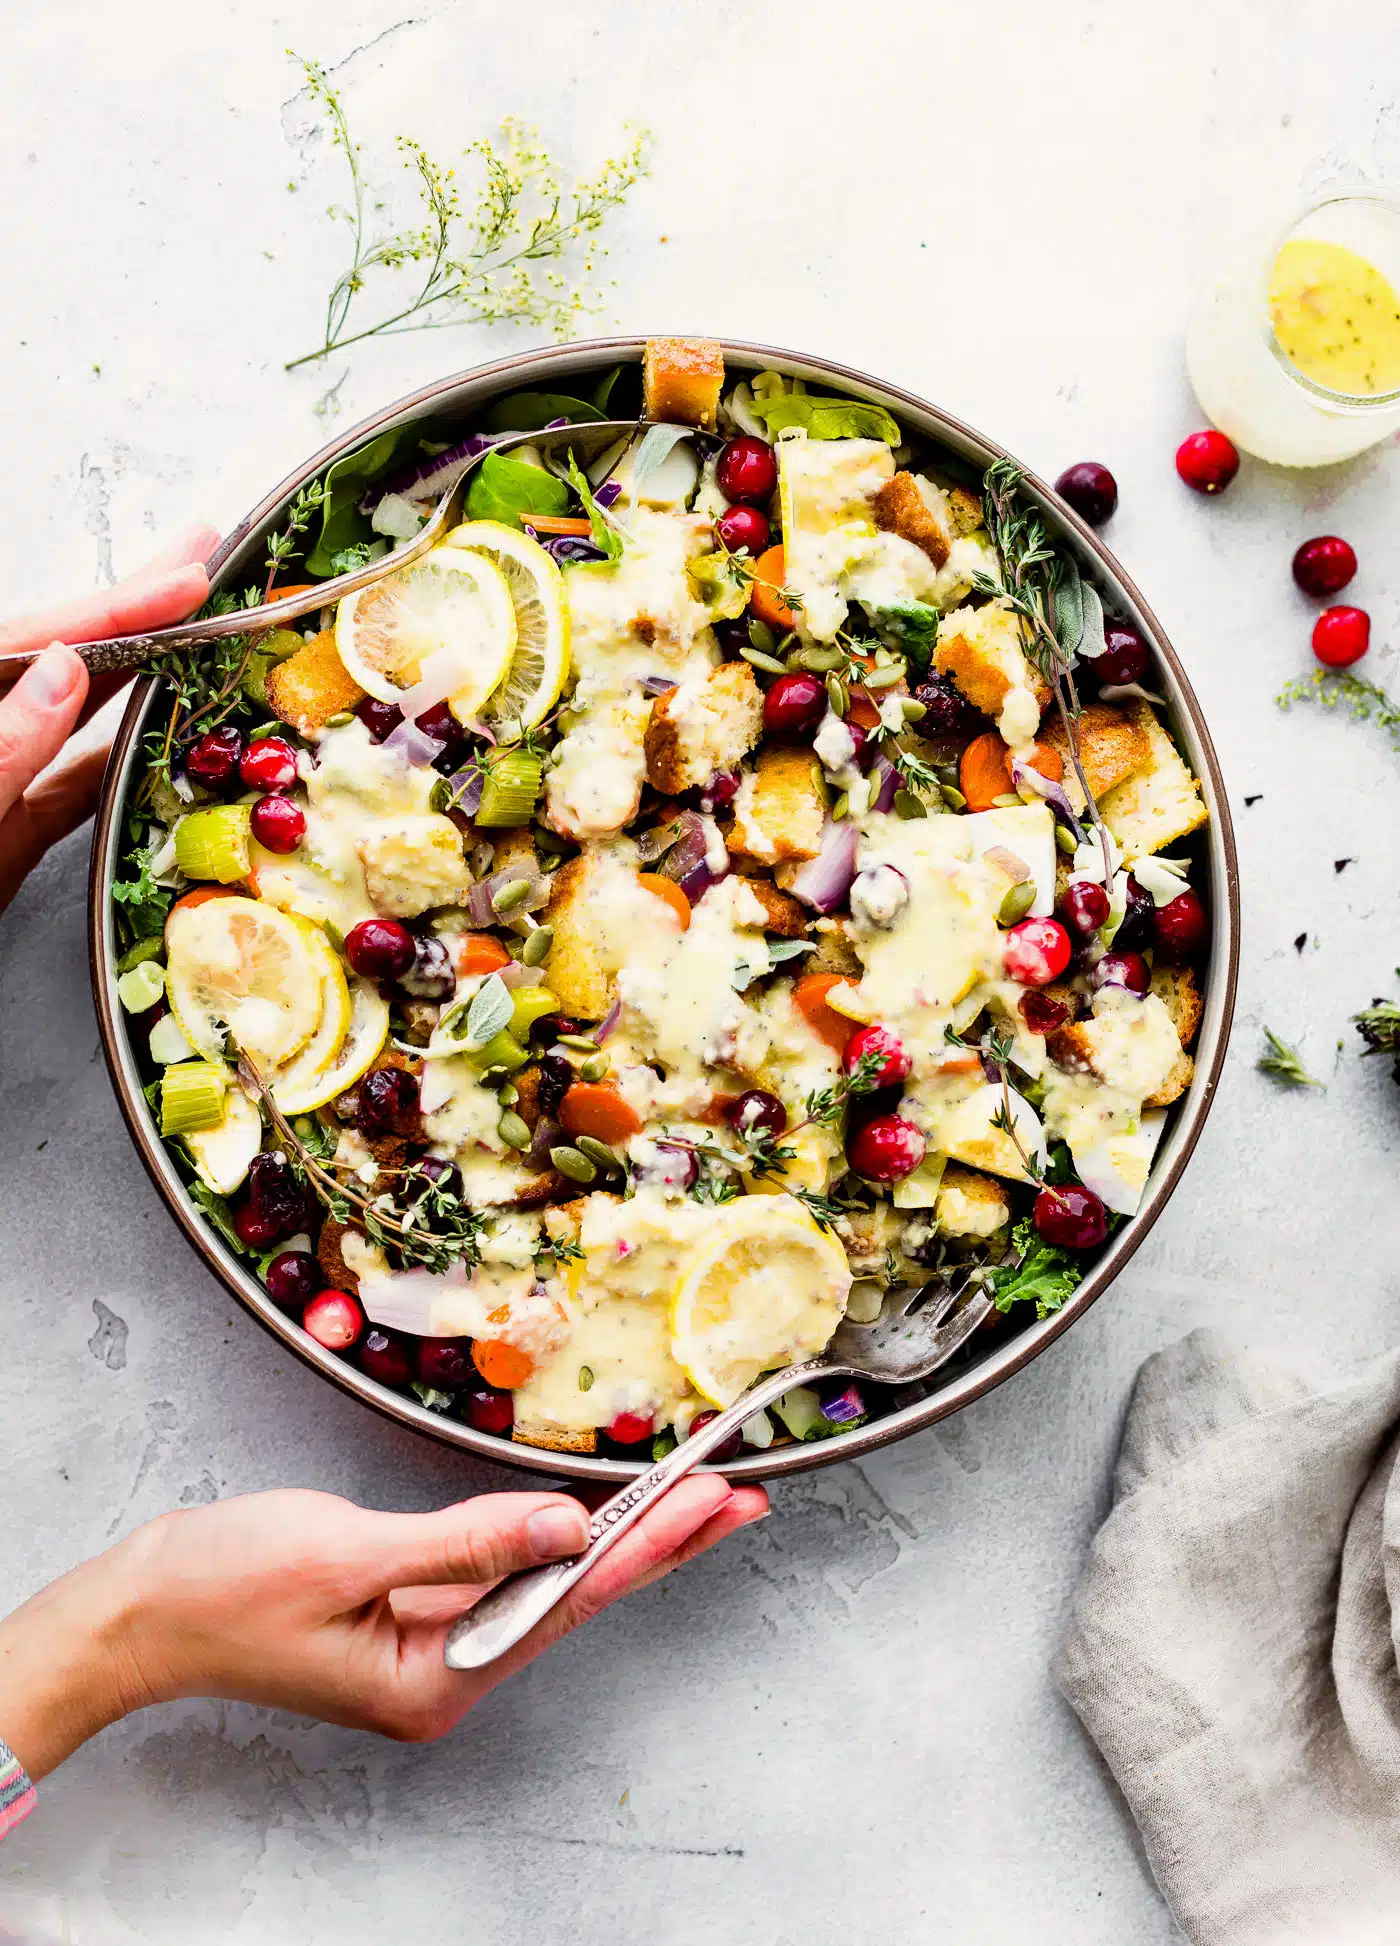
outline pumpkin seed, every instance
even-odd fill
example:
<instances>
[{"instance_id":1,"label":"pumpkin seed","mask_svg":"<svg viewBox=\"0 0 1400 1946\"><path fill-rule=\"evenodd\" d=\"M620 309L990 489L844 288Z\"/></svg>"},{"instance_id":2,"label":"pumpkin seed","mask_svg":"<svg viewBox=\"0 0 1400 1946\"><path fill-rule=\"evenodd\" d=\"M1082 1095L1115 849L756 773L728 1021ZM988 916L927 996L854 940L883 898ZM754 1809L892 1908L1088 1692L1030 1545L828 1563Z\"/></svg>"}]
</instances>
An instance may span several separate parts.
<instances>
[{"instance_id":1,"label":"pumpkin seed","mask_svg":"<svg viewBox=\"0 0 1400 1946\"><path fill-rule=\"evenodd\" d=\"M611 1056L604 1051L599 1051L583 1061L579 1070L580 1078L587 1082L597 1082L607 1075L611 1066Z\"/></svg>"},{"instance_id":2,"label":"pumpkin seed","mask_svg":"<svg viewBox=\"0 0 1400 1946\"><path fill-rule=\"evenodd\" d=\"M598 1172L595 1166L578 1148L567 1145L558 1145L549 1150L549 1160L557 1172L572 1181L585 1186L591 1184L596 1180Z\"/></svg>"},{"instance_id":3,"label":"pumpkin seed","mask_svg":"<svg viewBox=\"0 0 1400 1946\"><path fill-rule=\"evenodd\" d=\"M595 1376L592 1369L588 1365L584 1365L579 1368L578 1379L578 1389L582 1392L586 1392L591 1389L595 1381Z\"/></svg>"},{"instance_id":4,"label":"pumpkin seed","mask_svg":"<svg viewBox=\"0 0 1400 1946\"><path fill-rule=\"evenodd\" d=\"M903 664L884 668L877 667L866 672L862 678L863 686L869 690L881 690L892 686L904 677L905 671Z\"/></svg>"},{"instance_id":5,"label":"pumpkin seed","mask_svg":"<svg viewBox=\"0 0 1400 1946\"><path fill-rule=\"evenodd\" d=\"M497 1097L502 1106L509 1107L513 1106L519 1101L519 1091L517 1086L512 1082L508 1080L497 1090Z\"/></svg>"},{"instance_id":6,"label":"pumpkin seed","mask_svg":"<svg viewBox=\"0 0 1400 1946\"><path fill-rule=\"evenodd\" d=\"M519 878L509 882L492 894L492 905L497 915L502 916L511 912L523 905L530 895L532 887L532 880L525 878Z\"/></svg>"},{"instance_id":7,"label":"pumpkin seed","mask_svg":"<svg viewBox=\"0 0 1400 1946\"><path fill-rule=\"evenodd\" d=\"M748 641L752 648L767 655L773 655L777 647L777 639L771 627L756 617L750 617L747 626Z\"/></svg>"},{"instance_id":8,"label":"pumpkin seed","mask_svg":"<svg viewBox=\"0 0 1400 1946\"><path fill-rule=\"evenodd\" d=\"M1019 808L1022 804L1022 800L1017 793L1001 793L992 800L994 808Z\"/></svg>"},{"instance_id":9,"label":"pumpkin seed","mask_svg":"<svg viewBox=\"0 0 1400 1946\"><path fill-rule=\"evenodd\" d=\"M955 786L948 784L942 784L939 789L946 805L955 812L965 810L967 805L967 800L964 794Z\"/></svg>"},{"instance_id":10,"label":"pumpkin seed","mask_svg":"<svg viewBox=\"0 0 1400 1946\"><path fill-rule=\"evenodd\" d=\"M840 678L835 673L827 675L825 687L829 706L837 717L845 719L848 709L848 698L846 689Z\"/></svg>"},{"instance_id":11,"label":"pumpkin seed","mask_svg":"<svg viewBox=\"0 0 1400 1946\"><path fill-rule=\"evenodd\" d=\"M591 1055L597 1051L597 1042L593 1037L570 1033L558 1035L558 1045Z\"/></svg>"},{"instance_id":12,"label":"pumpkin seed","mask_svg":"<svg viewBox=\"0 0 1400 1946\"><path fill-rule=\"evenodd\" d=\"M798 651L795 659L797 666L811 673L826 674L840 669L844 666L846 659L843 653L836 648L804 647Z\"/></svg>"},{"instance_id":13,"label":"pumpkin seed","mask_svg":"<svg viewBox=\"0 0 1400 1946\"><path fill-rule=\"evenodd\" d=\"M924 719L927 714L927 706L913 697L907 697L900 700L904 721L908 724L915 724Z\"/></svg>"},{"instance_id":14,"label":"pumpkin seed","mask_svg":"<svg viewBox=\"0 0 1400 1946\"><path fill-rule=\"evenodd\" d=\"M501 1116L497 1125L497 1131L503 1141L510 1147L518 1151L524 1151L530 1147L532 1137L530 1129L521 1116L509 1107Z\"/></svg>"},{"instance_id":15,"label":"pumpkin seed","mask_svg":"<svg viewBox=\"0 0 1400 1946\"><path fill-rule=\"evenodd\" d=\"M431 787L429 805L431 811L441 814L448 810L453 800L453 791L448 779L440 777Z\"/></svg>"},{"instance_id":16,"label":"pumpkin seed","mask_svg":"<svg viewBox=\"0 0 1400 1946\"><path fill-rule=\"evenodd\" d=\"M625 1163L610 1146L593 1137L581 1135L576 1138L575 1146L588 1160L606 1173L619 1174L625 1171Z\"/></svg>"},{"instance_id":17,"label":"pumpkin seed","mask_svg":"<svg viewBox=\"0 0 1400 1946\"><path fill-rule=\"evenodd\" d=\"M740 645L740 656L755 668L774 675L781 675L787 672L786 664L775 657L748 645Z\"/></svg>"},{"instance_id":18,"label":"pumpkin seed","mask_svg":"<svg viewBox=\"0 0 1400 1946\"><path fill-rule=\"evenodd\" d=\"M849 808L849 792L841 792L832 804L830 814L833 821L840 821L848 816Z\"/></svg>"},{"instance_id":19,"label":"pumpkin seed","mask_svg":"<svg viewBox=\"0 0 1400 1946\"><path fill-rule=\"evenodd\" d=\"M539 967L547 957L552 947L554 935L553 928L547 925L542 925L533 930L526 940L522 949L521 957L524 964L530 967Z\"/></svg>"},{"instance_id":20,"label":"pumpkin seed","mask_svg":"<svg viewBox=\"0 0 1400 1946\"><path fill-rule=\"evenodd\" d=\"M336 713L326 720L325 727L330 728L342 727L354 720L353 712L347 710Z\"/></svg>"},{"instance_id":21,"label":"pumpkin seed","mask_svg":"<svg viewBox=\"0 0 1400 1946\"><path fill-rule=\"evenodd\" d=\"M1036 898L1036 887L1033 880L1026 879L1008 888L999 905L997 916L998 924L1004 927L1011 927L1023 918Z\"/></svg>"},{"instance_id":22,"label":"pumpkin seed","mask_svg":"<svg viewBox=\"0 0 1400 1946\"><path fill-rule=\"evenodd\" d=\"M923 818L928 815L926 807L920 798L909 789L901 788L896 790L893 800L893 808L897 816L906 820Z\"/></svg>"},{"instance_id":23,"label":"pumpkin seed","mask_svg":"<svg viewBox=\"0 0 1400 1946\"><path fill-rule=\"evenodd\" d=\"M1062 854L1072 857L1078 848L1078 840L1068 827L1057 823L1055 827L1055 838L1057 846Z\"/></svg>"}]
</instances>

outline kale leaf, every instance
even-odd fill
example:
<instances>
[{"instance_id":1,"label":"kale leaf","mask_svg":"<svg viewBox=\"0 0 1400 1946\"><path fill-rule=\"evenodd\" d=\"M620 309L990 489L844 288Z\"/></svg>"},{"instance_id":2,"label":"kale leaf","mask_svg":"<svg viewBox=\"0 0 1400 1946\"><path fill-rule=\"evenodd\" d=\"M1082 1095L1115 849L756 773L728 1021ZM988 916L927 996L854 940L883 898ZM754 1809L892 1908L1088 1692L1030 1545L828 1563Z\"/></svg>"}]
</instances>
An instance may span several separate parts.
<instances>
[{"instance_id":1,"label":"kale leaf","mask_svg":"<svg viewBox=\"0 0 1400 1946\"><path fill-rule=\"evenodd\" d=\"M1011 1238L1012 1254L1008 1263L991 1271L990 1282L996 1308L1004 1314L1017 1300L1034 1302L1038 1320L1060 1309L1082 1280L1085 1270L1077 1257L1039 1239L1029 1219L1017 1223Z\"/></svg>"}]
</instances>

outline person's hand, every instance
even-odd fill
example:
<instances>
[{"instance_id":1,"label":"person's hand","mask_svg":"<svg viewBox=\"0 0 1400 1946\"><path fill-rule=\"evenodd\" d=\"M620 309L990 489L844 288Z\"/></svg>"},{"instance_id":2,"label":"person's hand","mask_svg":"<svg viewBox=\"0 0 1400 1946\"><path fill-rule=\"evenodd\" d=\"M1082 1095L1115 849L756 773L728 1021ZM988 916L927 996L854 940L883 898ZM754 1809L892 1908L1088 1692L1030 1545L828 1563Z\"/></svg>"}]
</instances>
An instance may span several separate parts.
<instances>
[{"instance_id":1,"label":"person's hand","mask_svg":"<svg viewBox=\"0 0 1400 1946\"><path fill-rule=\"evenodd\" d=\"M0 651L44 650L6 698L0 698L0 911L12 900L22 881L49 848L83 822L95 809L109 748L94 748L36 782L81 723L131 679L123 673L90 680L84 662L65 644L145 631L180 621L199 608L208 595L205 563L219 541L217 529L194 526L173 546L127 580L84 599L0 626Z\"/></svg>"},{"instance_id":2,"label":"person's hand","mask_svg":"<svg viewBox=\"0 0 1400 1946\"><path fill-rule=\"evenodd\" d=\"M565 1633L621 1596L646 1585L768 1511L762 1488L732 1488L717 1476L693 1476L677 1484L518 1646L485 1670L453 1673L443 1665L449 1625L502 1575L582 1551L589 1517L578 1501L558 1493L517 1492L486 1495L430 1514L367 1512L340 1498L309 1491L270 1492L165 1516L49 1587L0 1625L0 1733L36 1781L96 1731L138 1707L195 1694L243 1700L412 1741L433 1739L450 1729L482 1695Z\"/></svg>"}]
</instances>

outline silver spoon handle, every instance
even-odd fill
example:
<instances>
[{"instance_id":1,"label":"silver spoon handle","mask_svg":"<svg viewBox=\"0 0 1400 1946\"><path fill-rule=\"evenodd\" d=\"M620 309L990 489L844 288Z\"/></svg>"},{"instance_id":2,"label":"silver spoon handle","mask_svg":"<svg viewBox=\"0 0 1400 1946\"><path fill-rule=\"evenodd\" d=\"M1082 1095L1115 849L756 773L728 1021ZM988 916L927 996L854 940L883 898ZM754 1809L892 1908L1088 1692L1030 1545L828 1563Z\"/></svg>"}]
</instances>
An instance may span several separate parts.
<instances>
[{"instance_id":1,"label":"silver spoon handle","mask_svg":"<svg viewBox=\"0 0 1400 1946\"><path fill-rule=\"evenodd\" d=\"M445 1664L455 1670L477 1669L493 1661L516 1644L557 1605L610 1548L646 1514L674 1484L698 1465L746 1420L797 1385L812 1382L847 1369L822 1356L768 1375L733 1404L684 1440L673 1451L599 1507L592 1516L588 1549L575 1559L525 1571L504 1579L452 1627L445 1645Z\"/></svg>"}]
</instances>

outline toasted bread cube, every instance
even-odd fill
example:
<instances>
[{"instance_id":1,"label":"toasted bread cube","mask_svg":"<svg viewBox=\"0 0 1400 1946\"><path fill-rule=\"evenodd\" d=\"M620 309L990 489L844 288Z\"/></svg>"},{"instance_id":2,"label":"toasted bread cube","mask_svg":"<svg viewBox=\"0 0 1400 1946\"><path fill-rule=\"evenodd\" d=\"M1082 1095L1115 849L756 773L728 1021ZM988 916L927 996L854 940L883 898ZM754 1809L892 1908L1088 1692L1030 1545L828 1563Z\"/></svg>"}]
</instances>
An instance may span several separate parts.
<instances>
[{"instance_id":1,"label":"toasted bread cube","mask_svg":"<svg viewBox=\"0 0 1400 1946\"><path fill-rule=\"evenodd\" d=\"M461 833L448 817L435 812L405 814L376 824L371 835L360 840L357 849L364 871L368 894L378 913L393 918L412 918L434 907L464 904L473 882L463 854Z\"/></svg>"},{"instance_id":2,"label":"toasted bread cube","mask_svg":"<svg viewBox=\"0 0 1400 1946\"><path fill-rule=\"evenodd\" d=\"M510 1198L509 1206L518 1210L530 1210L544 1207L570 1192L571 1185L563 1176L551 1169L540 1175L529 1177L523 1180Z\"/></svg>"},{"instance_id":3,"label":"toasted bread cube","mask_svg":"<svg viewBox=\"0 0 1400 1946\"><path fill-rule=\"evenodd\" d=\"M1096 803L1143 767L1150 759L1148 737L1131 711L1097 702L1084 705L1078 720L1079 755L1088 785ZM1046 725L1043 739L1060 753L1064 767L1064 788L1076 813L1085 810L1084 795L1070 760L1069 743L1063 723L1055 712Z\"/></svg>"},{"instance_id":4,"label":"toasted bread cube","mask_svg":"<svg viewBox=\"0 0 1400 1946\"><path fill-rule=\"evenodd\" d=\"M978 496L964 487L956 486L949 489L946 496L951 528L954 538L964 538L980 529L983 524L983 514L981 502Z\"/></svg>"},{"instance_id":5,"label":"toasted bread cube","mask_svg":"<svg viewBox=\"0 0 1400 1946\"><path fill-rule=\"evenodd\" d=\"M936 670L949 676L968 701L994 719L998 718L1011 690L1029 690L1043 710L1051 692L1038 671L1030 664L1024 652L1020 624L1014 612L999 600L980 607L963 606L944 617L939 629L935 658Z\"/></svg>"},{"instance_id":6,"label":"toasted bread cube","mask_svg":"<svg viewBox=\"0 0 1400 1946\"><path fill-rule=\"evenodd\" d=\"M1126 861L1156 852L1204 825L1208 815L1197 784L1168 733L1149 705L1138 703L1134 715L1149 745L1146 763L1102 799L1099 808L1105 824L1121 847Z\"/></svg>"},{"instance_id":7,"label":"toasted bread cube","mask_svg":"<svg viewBox=\"0 0 1400 1946\"><path fill-rule=\"evenodd\" d=\"M354 708L367 694L346 669L339 656L333 631L325 630L317 634L308 644L269 670L265 685L268 704L283 721L308 738L323 728L332 716Z\"/></svg>"},{"instance_id":8,"label":"toasted bread cube","mask_svg":"<svg viewBox=\"0 0 1400 1946\"><path fill-rule=\"evenodd\" d=\"M549 903L541 917L555 930L548 968L549 989L557 996L562 1012L589 1020L602 1020L612 1001L612 980L601 959L595 926L589 914L588 883L594 868L592 858L586 853L567 862L553 878Z\"/></svg>"},{"instance_id":9,"label":"toasted bread cube","mask_svg":"<svg viewBox=\"0 0 1400 1946\"><path fill-rule=\"evenodd\" d=\"M774 746L762 750L755 770L744 778L734 802L734 816L728 841L731 849L771 865L801 862L815 857L820 849L827 802L826 784L809 748Z\"/></svg>"},{"instance_id":10,"label":"toasted bread cube","mask_svg":"<svg viewBox=\"0 0 1400 1946\"><path fill-rule=\"evenodd\" d=\"M878 1201L870 1210L851 1210L836 1219L836 1233L845 1251L854 1278L884 1282L889 1252L895 1248L905 1229L907 1219L887 1203Z\"/></svg>"},{"instance_id":11,"label":"toasted bread cube","mask_svg":"<svg viewBox=\"0 0 1400 1946\"><path fill-rule=\"evenodd\" d=\"M328 1214L323 1221L317 1244L317 1258L328 1288L341 1291L358 1296L358 1275L347 1265L343 1252L343 1241L350 1232L350 1227Z\"/></svg>"},{"instance_id":12,"label":"toasted bread cube","mask_svg":"<svg viewBox=\"0 0 1400 1946\"><path fill-rule=\"evenodd\" d=\"M808 914L798 901L765 879L745 876L742 881L764 909L764 930L785 939L803 939L806 935Z\"/></svg>"},{"instance_id":13,"label":"toasted bread cube","mask_svg":"<svg viewBox=\"0 0 1400 1946\"><path fill-rule=\"evenodd\" d=\"M594 1429L570 1429L540 1421L516 1421L512 1429L511 1440L533 1447L552 1451L579 1454L592 1454L596 1452L597 1436Z\"/></svg>"},{"instance_id":14,"label":"toasted bread cube","mask_svg":"<svg viewBox=\"0 0 1400 1946\"><path fill-rule=\"evenodd\" d=\"M646 341L643 365L645 418L712 429L717 424L717 412L725 374L722 348L718 343L699 339L657 338Z\"/></svg>"},{"instance_id":15,"label":"toasted bread cube","mask_svg":"<svg viewBox=\"0 0 1400 1946\"><path fill-rule=\"evenodd\" d=\"M1203 1011L1203 1001L1195 975L1190 969L1159 966L1153 970L1150 989L1163 1003L1175 1026L1183 1048L1190 1048L1198 1029Z\"/></svg>"},{"instance_id":16,"label":"toasted bread cube","mask_svg":"<svg viewBox=\"0 0 1400 1946\"><path fill-rule=\"evenodd\" d=\"M940 1182L934 1212L935 1226L944 1236L986 1238L992 1236L1009 1221L1010 1206L1002 1186L990 1176L956 1163L948 1163Z\"/></svg>"},{"instance_id":17,"label":"toasted bread cube","mask_svg":"<svg viewBox=\"0 0 1400 1946\"><path fill-rule=\"evenodd\" d=\"M1143 1108L1164 1108L1175 1102L1189 1087L1194 1076L1195 1066L1192 1056L1183 1050L1166 1077L1152 1094L1144 1098Z\"/></svg>"},{"instance_id":18,"label":"toasted bread cube","mask_svg":"<svg viewBox=\"0 0 1400 1946\"><path fill-rule=\"evenodd\" d=\"M718 771L732 769L759 742L763 726L763 697L749 664L741 660L719 665L702 677L688 679L654 700L644 742L648 780L654 789L671 796L707 784Z\"/></svg>"},{"instance_id":19,"label":"toasted bread cube","mask_svg":"<svg viewBox=\"0 0 1400 1946\"><path fill-rule=\"evenodd\" d=\"M926 495L914 473L901 470L883 484L875 494L873 503L876 522L880 529L894 533L921 549L937 568L944 566L950 551L951 535L940 512Z\"/></svg>"},{"instance_id":20,"label":"toasted bread cube","mask_svg":"<svg viewBox=\"0 0 1400 1946\"><path fill-rule=\"evenodd\" d=\"M835 973L859 979L863 972L863 964L854 946L848 921L842 917L817 918L811 931L817 942L816 950L804 959L801 972Z\"/></svg>"}]
</instances>

